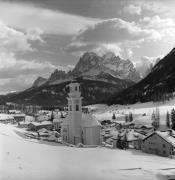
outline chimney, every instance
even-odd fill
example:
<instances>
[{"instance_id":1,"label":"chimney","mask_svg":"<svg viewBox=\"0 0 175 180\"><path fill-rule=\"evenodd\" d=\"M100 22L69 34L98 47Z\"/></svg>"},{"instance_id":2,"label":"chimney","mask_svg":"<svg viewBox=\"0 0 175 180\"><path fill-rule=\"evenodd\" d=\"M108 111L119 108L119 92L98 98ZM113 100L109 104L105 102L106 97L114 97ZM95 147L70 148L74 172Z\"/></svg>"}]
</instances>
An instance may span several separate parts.
<instances>
[{"instance_id":1,"label":"chimney","mask_svg":"<svg viewBox=\"0 0 175 180\"><path fill-rule=\"evenodd\" d=\"M173 133L172 129L170 129L169 128L168 133L171 137L173 134Z\"/></svg>"}]
</instances>

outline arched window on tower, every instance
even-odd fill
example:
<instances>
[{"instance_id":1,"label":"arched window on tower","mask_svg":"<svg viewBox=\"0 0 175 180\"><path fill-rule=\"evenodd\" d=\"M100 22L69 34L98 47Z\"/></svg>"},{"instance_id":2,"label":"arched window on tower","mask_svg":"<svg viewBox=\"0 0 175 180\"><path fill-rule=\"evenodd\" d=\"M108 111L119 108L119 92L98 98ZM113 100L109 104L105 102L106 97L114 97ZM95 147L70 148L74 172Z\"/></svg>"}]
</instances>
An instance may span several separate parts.
<instances>
[{"instance_id":1,"label":"arched window on tower","mask_svg":"<svg viewBox=\"0 0 175 180\"><path fill-rule=\"evenodd\" d=\"M75 87L75 91L77 91L78 90L76 85Z\"/></svg>"},{"instance_id":2,"label":"arched window on tower","mask_svg":"<svg viewBox=\"0 0 175 180\"><path fill-rule=\"evenodd\" d=\"M72 111L72 106L70 104L70 111Z\"/></svg>"},{"instance_id":3,"label":"arched window on tower","mask_svg":"<svg viewBox=\"0 0 175 180\"><path fill-rule=\"evenodd\" d=\"M76 111L79 111L79 105L77 103L76 107Z\"/></svg>"}]
</instances>

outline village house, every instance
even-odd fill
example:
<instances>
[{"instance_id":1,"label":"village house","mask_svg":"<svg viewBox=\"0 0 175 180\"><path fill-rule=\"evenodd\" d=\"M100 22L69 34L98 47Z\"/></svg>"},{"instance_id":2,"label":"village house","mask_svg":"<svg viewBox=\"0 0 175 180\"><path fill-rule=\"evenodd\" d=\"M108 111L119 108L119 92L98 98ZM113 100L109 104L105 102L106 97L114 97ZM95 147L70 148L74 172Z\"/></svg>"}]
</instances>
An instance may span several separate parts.
<instances>
[{"instance_id":1,"label":"village house","mask_svg":"<svg viewBox=\"0 0 175 180\"><path fill-rule=\"evenodd\" d=\"M53 119L53 126L56 131L60 131L62 122L63 122L64 118L56 118L58 119Z\"/></svg>"},{"instance_id":2,"label":"village house","mask_svg":"<svg viewBox=\"0 0 175 180\"><path fill-rule=\"evenodd\" d=\"M14 116L14 121L18 123L19 122L24 122L25 120L25 114L12 114L13 118Z\"/></svg>"},{"instance_id":3,"label":"village house","mask_svg":"<svg viewBox=\"0 0 175 180\"><path fill-rule=\"evenodd\" d=\"M146 137L146 136L138 132L137 132L133 129L125 129L121 130L121 131L117 133L113 136L111 138L113 141L113 148L118 148L122 149L129 148L133 148L139 150L141 150L142 146L142 139Z\"/></svg>"},{"instance_id":4,"label":"village house","mask_svg":"<svg viewBox=\"0 0 175 180\"><path fill-rule=\"evenodd\" d=\"M68 114L66 118L64 120L61 126L61 133L63 141L75 145L79 143L82 143L86 145L98 145L101 143L100 134L101 125L91 114L87 113L82 113L82 99L81 94L80 87L79 83L75 82L72 82L69 86L69 90L68 105Z\"/></svg>"},{"instance_id":5,"label":"village house","mask_svg":"<svg viewBox=\"0 0 175 180\"><path fill-rule=\"evenodd\" d=\"M53 127L52 122L48 121L44 121L40 123L38 122L32 122L28 124L28 130L33 131L38 131L40 129L44 128L48 130L51 130Z\"/></svg>"},{"instance_id":6,"label":"village house","mask_svg":"<svg viewBox=\"0 0 175 180\"><path fill-rule=\"evenodd\" d=\"M6 114L0 114L0 123L4 123L5 124L10 123L14 123L14 117L12 115Z\"/></svg>"},{"instance_id":7,"label":"village house","mask_svg":"<svg viewBox=\"0 0 175 180\"><path fill-rule=\"evenodd\" d=\"M145 138L143 139L143 143L142 150L147 153L154 154L167 157L171 155L174 155L175 149L175 132L171 130L167 130L169 131L155 131L149 135Z\"/></svg>"}]
</instances>

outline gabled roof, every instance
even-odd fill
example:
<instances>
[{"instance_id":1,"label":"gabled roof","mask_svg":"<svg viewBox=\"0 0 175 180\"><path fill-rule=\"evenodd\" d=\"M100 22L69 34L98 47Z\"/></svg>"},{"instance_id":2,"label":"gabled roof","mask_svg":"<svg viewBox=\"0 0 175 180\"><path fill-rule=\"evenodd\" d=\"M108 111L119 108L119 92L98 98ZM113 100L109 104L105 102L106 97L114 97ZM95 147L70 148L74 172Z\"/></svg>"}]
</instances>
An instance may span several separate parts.
<instances>
[{"instance_id":1,"label":"gabled roof","mask_svg":"<svg viewBox=\"0 0 175 180\"><path fill-rule=\"evenodd\" d=\"M153 135L156 134L170 144L175 147L175 131L172 131L172 132L174 136L171 136L168 131L155 131L153 132L142 140L144 141Z\"/></svg>"},{"instance_id":2,"label":"gabled roof","mask_svg":"<svg viewBox=\"0 0 175 180\"><path fill-rule=\"evenodd\" d=\"M56 119L53 119L53 123L59 122L57 123L59 123L63 122L65 118L60 118Z\"/></svg>"},{"instance_id":3,"label":"gabled roof","mask_svg":"<svg viewBox=\"0 0 175 180\"><path fill-rule=\"evenodd\" d=\"M13 120L15 118L11 115L7 114L0 114L0 121L9 120Z\"/></svg>"},{"instance_id":4,"label":"gabled roof","mask_svg":"<svg viewBox=\"0 0 175 180\"><path fill-rule=\"evenodd\" d=\"M44 121L41 123L36 122L32 122L28 123L31 124L35 126L49 125L51 125L53 124L49 121Z\"/></svg>"},{"instance_id":5,"label":"gabled roof","mask_svg":"<svg viewBox=\"0 0 175 180\"><path fill-rule=\"evenodd\" d=\"M101 126L101 125L96 119L93 115L92 117L92 114L88 113L84 114L86 113L82 114L82 121L81 126L84 127L88 127Z\"/></svg>"},{"instance_id":6,"label":"gabled roof","mask_svg":"<svg viewBox=\"0 0 175 180\"><path fill-rule=\"evenodd\" d=\"M131 141L135 141L139 139L142 139L146 136L138 132L134 131L136 130L131 130L129 131L125 130L123 131L120 133L119 132L117 136L117 134L112 137L112 139L116 139L117 140L118 139L118 135L120 135L121 139L124 139L125 134L128 142Z\"/></svg>"}]
</instances>

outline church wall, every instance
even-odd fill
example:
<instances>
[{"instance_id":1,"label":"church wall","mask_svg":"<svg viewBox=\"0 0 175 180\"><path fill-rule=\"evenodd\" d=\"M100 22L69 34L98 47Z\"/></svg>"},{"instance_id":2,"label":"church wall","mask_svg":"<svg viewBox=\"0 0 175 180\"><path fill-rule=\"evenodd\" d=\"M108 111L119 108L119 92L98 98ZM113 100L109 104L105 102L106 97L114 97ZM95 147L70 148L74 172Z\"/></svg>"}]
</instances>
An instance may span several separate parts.
<instances>
[{"instance_id":1,"label":"church wall","mask_svg":"<svg viewBox=\"0 0 175 180\"><path fill-rule=\"evenodd\" d=\"M84 128L84 144L89 145L100 145L100 127L96 126L92 127L88 127Z\"/></svg>"}]
</instances>

